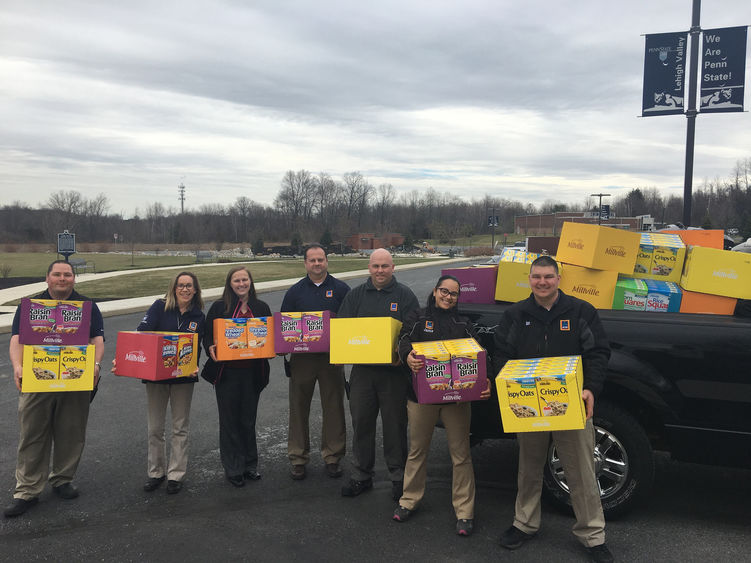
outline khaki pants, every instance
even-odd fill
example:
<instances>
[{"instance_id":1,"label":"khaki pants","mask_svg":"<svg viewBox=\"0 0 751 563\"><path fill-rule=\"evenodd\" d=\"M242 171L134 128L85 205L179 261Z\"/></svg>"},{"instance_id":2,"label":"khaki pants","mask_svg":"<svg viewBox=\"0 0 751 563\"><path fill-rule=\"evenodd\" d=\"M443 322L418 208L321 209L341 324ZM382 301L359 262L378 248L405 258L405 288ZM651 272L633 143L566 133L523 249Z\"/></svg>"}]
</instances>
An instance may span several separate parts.
<instances>
[{"instance_id":1,"label":"khaki pants","mask_svg":"<svg viewBox=\"0 0 751 563\"><path fill-rule=\"evenodd\" d=\"M410 445L404 476L404 492L398 504L403 507L413 511L419 504L425 492L427 468L427 459L436 422L441 419L446 429L448 446L453 465L452 488L452 502L457 519L473 519L475 494L475 482L469 440L471 413L471 406L469 402L440 405L420 404L408 400L407 408L408 412Z\"/></svg>"},{"instance_id":2,"label":"khaki pants","mask_svg":"<svg viewBox=\"0 0 751 563\"><path fill-rule=\"evenodd\" d=\"M290 462L294 465L304 465L309 462L310 446L309 420L310 408L316 384L318 382L322 414L321 455L326 464L338 464L346 452L346 429L343 400L344 394L344 366L330 365L328 354L291 354L291 376L289 382L289 413L288 454Z\"/></svg>"},{"instance_id":3,"label":"khaki pants","mask_svg":"<svg viewBox=\"0 0 751 563\"><path fill-rule=\"evenodd\" d=\"M39 496L44 489L46 479L53 486L59 486L73 481L84 447L91 391L69 392L20 393L18 410L20 433L16 471L17 482L14 497L27 500ZM50 457L52 457L52 470L50 473Z\"/></svg>"},{"instance_id":4,"label":"khaki pants","mask_svg":"<svg viewBox=\"0 0 751 563\"><path fill-rule=\"evenodd\" d=\"M519 444L518 492L515 507L515 516L513 525L525 533L534 534L539 530L541 519L540 497L542 488L543 470L546 462L549 442L552 437L562 464L571 494L572 504L576 519L572 532L586 548L605 543L605 522L594 470L594 428L590 418L583 430L518 433L517 437Z\"/></svg>"},{"instance_id":5,"label":"khaki pants","mask_svg":"<svg viewBox=\"0 0 751 563\"><path fill-rule=\"evenodd\" d=\"M159 384L146 382L148 433L148 452L147 471L148 477L158 478L166 475L168 480L182 481L186 473L188 457L188 445L189 419L194 383L166 384ZM168 402L171 410L171 429L169 465L167 463L165 432L165 418Z\"/></svg>"}]
</instances>

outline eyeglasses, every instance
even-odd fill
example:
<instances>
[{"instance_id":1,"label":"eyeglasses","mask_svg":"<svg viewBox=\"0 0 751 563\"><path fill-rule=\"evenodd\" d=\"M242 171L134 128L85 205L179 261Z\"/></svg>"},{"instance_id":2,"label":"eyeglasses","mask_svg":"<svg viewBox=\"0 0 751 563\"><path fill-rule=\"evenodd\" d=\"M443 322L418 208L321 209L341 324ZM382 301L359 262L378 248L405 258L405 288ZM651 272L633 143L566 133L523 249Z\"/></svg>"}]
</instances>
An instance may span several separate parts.
<instances>
[{"instance_id":1,"label":"eyeglasses","mask_svg":"<svg viewBox=\"0 0 751 563\"><path fill-rule=\"evenodd\" d=\"M443 297L450 297L456 300L459 296L459 292L453 292L443 287L439 287L438 290Z\"/></svg>"},{"instance_id":2,"label":"eyeglasses","mask_svg":"<svg viewBox=\"0 0 751 563\"><path fill-rule=\"evenodd\" d=\"M176 288L179 290L189 289L193 289L193 287L194 287L192 283L187 283L189 284L177 284Z\"/></svg>"}]
</instances>

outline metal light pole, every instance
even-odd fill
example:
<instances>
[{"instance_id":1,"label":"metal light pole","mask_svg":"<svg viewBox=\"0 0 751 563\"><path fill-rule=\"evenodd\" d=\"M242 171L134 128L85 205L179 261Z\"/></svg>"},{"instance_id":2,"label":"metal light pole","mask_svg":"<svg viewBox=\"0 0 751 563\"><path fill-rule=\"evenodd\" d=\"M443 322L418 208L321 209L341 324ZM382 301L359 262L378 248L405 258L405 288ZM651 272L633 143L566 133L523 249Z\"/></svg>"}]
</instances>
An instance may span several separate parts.
<instances>
[{"instance_id":1,"label":"metal light pole","mask_svg":"<svg viewBox=\"0 0 751 563\"><path fill-rule=\"evenodd\" d=\"M691 225L693 168L694 160L695 131L697 114L696 107L698 71L700 21L701 0L693 0L692 15L692 23L690 31L691 41L691 48L688 83L688 106L685 113L687 121L686 149L684 179L684 197L683 224L687 227Z\"/></svg>"},{"instance_id":2,"label":"metal light pole","mask_svg":"<svg viewBox=\"0 0 751 563\"><path fill-rule=\"evenodd\" d=\"M598 214L598 225L601 225L602 213L602 198L604 197L608 197L612 194L598 193L600 194L591 194L591 197L599 197Z\"/></svg>"}]
</instances>

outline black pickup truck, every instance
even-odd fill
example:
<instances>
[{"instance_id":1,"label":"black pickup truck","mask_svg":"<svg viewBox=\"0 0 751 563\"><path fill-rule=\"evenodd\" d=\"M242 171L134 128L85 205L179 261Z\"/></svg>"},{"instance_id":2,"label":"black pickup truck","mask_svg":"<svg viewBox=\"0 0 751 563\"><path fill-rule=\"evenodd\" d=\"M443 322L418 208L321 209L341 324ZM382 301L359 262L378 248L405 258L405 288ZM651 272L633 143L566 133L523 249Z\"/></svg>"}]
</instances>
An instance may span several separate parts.
<instances>
[{"instance_id":1,"label":"black pickup truck","mask_svg":"<svg viewBox=\"0 0 751 563\"><path fill-rule=\"evenodd\" d=\"M595 463L604 511L609 518L620 516L649 495L654 476L654 450L667 451L676 460L708 464L751 468L751 319L729 316L605 310L599 312L612 349L605 389L596 399L594 418L596 433ZM503 432L497 400L494 396L490 401L473 403L472 433L473 443L484 439L513 437ZM492 354L493 331L507 304L476 305L463 303L460 309L476 323L482 344ZM565 476L552 444L545 474L544 496L559 506L570 505Z\"/></svg>"}]
</instances>

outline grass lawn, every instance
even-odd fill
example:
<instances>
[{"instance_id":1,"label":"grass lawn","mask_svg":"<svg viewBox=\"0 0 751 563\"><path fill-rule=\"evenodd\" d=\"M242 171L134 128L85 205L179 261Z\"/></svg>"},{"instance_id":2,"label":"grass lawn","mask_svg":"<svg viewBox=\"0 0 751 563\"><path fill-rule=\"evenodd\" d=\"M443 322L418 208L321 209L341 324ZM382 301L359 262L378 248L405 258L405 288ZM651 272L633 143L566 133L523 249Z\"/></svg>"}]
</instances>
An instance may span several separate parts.
<instances>
[{"instance_id":1,"label":"grass lawn","mask_svg":"<svg viewBox=\"0 0 751 563\"><path fill-rule=\"evenodd\" d=\"M155 270L151 272L135 273L98 280L76 283L77 291L96 300L110 300L164 294L170 281L179 272L175 270ZM255 282L259 282L291 278L298 278L304 276L304 267L301 259L280 261L256 261L247 263ZM222 287L231 264L223 264L214 266L206 266L194 269L202 288ZM334 274L340 272L367 269L368 258L337 258L331 257L329 261L329 271ZM395 258L395 265L424 262L424 258ZM191 270L191 266L186 266L185 270ZM8 304L17 304L17 301Z\"/></svg>"},{"instance_id":2,"label":"grass lawn","mask_svg":"<svg viewBox=\"0 0 751 563\"><path fill-rule=\"evenodd\" d=\"M71 257L85 260L94 264L96 272L103 272L147 268L196 264L195 256L156 256L135 254L132 259L130 254L88 253L76 253ZM9 277L28 277L33 276L44 277L49 263L61 257L53 253L6 253L0 253L0 265L5 265L11 268ZM130 265L133 259L133 266Z\"/></svg>"}]
</instances>

